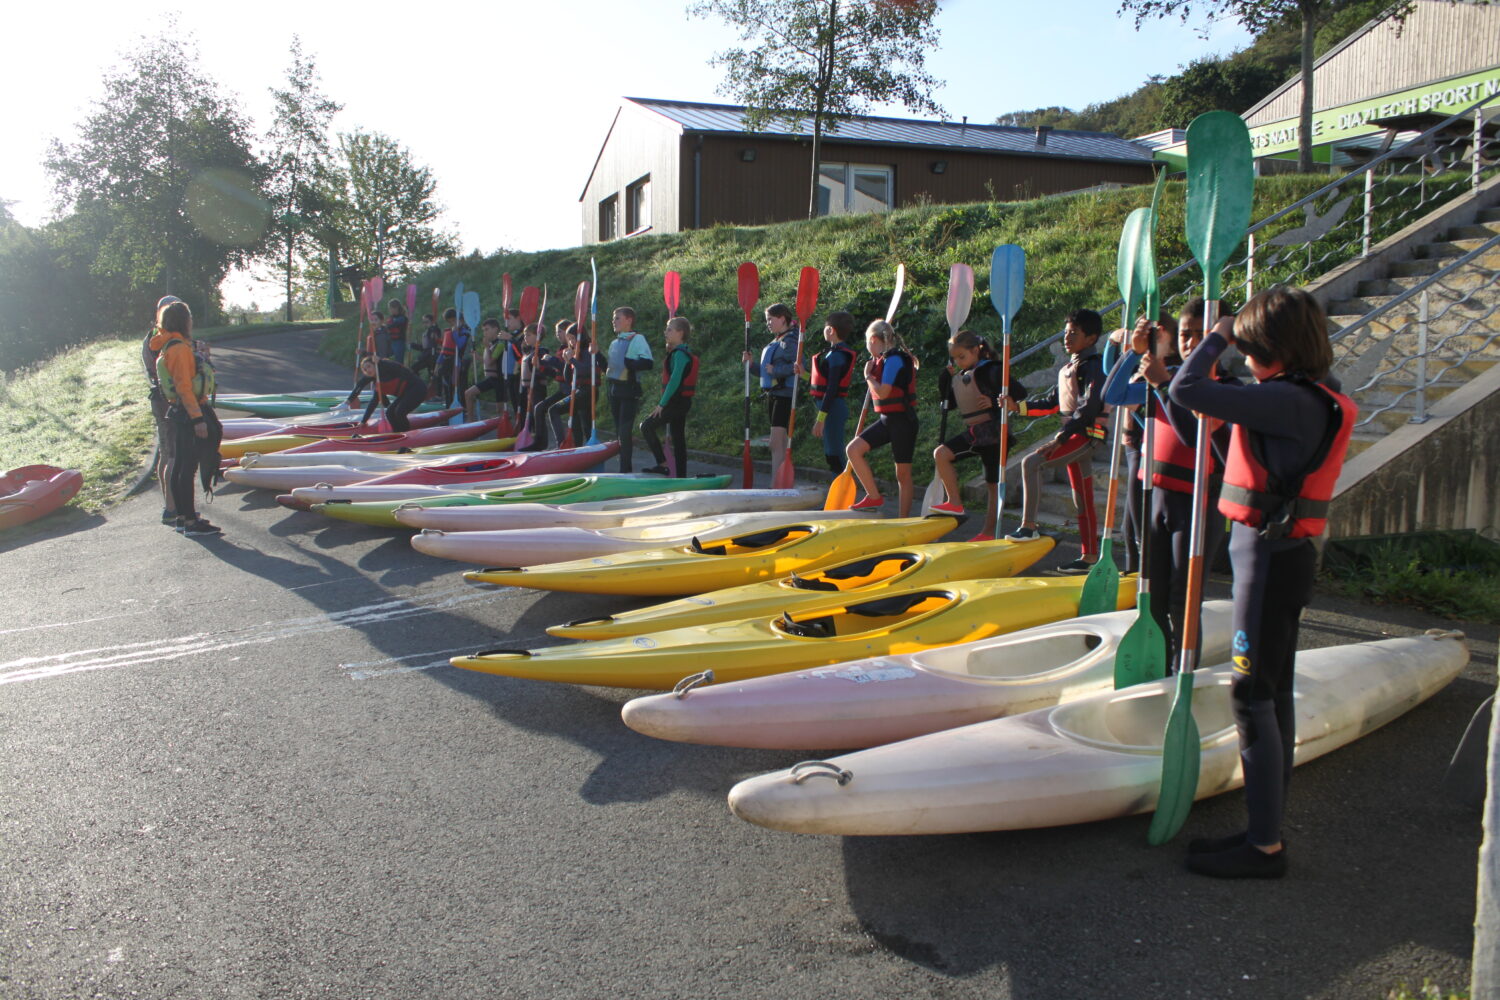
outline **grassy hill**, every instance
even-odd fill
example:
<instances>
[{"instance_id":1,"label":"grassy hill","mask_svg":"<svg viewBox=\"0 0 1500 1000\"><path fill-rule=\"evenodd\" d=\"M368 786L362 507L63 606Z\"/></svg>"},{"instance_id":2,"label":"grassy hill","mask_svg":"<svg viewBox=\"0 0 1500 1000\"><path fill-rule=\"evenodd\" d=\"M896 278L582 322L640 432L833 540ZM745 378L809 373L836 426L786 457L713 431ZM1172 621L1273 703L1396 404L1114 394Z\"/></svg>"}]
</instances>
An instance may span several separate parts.
<instances>
[{"instance_id":1,"label":"grassy hill","mask_svg":"<svg viewBox=\"0 0 1500 1000\"><path fill-rule=\"evenodd\" d=\"M742 261L754 261L760 269L762 296L750 339L755 352L769 337L758 313L773 302L793 303L799 269L810 264L821 272L821 295L812 327L819 334L822 316L835 309L851 310L860 326L884 314L898 262L907 266L907 284L896 327L925 365L919 386L926 410L917 465L919 476L930 472L930 451L937 441L935 366L946 361L945 299L950 264L966 261L976 270L977 287L968 327L999 343L1000 323L988 300L988 261L997 244L1018 243L1028 253L1025 300L1013 328L1014 351L1059 331L1067 311L1080 306L1099 308L1116 299L1115 264L1120 229L1130 210L1149 203L1151 188L1145 186L1022 202L920 207L881 215L847 216L758 227L718 227L701 231L633 238L584 248L463 258L419 275L419 310L424 310L433 286L441 287L446 308L456 281L480 292L484 315L498 314L501 274L509 271L516 287L547 284L551 298L546 315L552 322L570 312L577 283L588 279L590 254L596 258L600 274L599 321L601 342L609 342L608 315L616 305L632 305L659 358L666 312L661 293L663 273L674 269L682 274L682 313L695 323L694 348L702 354L702 375L689 426L689 446L737 456L742 436L744 318L737 305L736 270ZM1156 253L1163 272L1190 257L1183 232L1183 182L1166 185ZM1327 178L1284 176L1258 181L1255 212L1257 218L1318 188ZM349 357L354 338L352 321L331 336L325 347L330 357ZM799 431L796 452L799 464L822 467L820 445ZM765 435L764 410L754 408L752 434ZM1051 373L1036 373L1028 381L1036 387L1048 384ZM807 428L809 408L800 403L799 427ZM1044 351L1031 364L1051 365Z\"/></svg>"}]
</instances>

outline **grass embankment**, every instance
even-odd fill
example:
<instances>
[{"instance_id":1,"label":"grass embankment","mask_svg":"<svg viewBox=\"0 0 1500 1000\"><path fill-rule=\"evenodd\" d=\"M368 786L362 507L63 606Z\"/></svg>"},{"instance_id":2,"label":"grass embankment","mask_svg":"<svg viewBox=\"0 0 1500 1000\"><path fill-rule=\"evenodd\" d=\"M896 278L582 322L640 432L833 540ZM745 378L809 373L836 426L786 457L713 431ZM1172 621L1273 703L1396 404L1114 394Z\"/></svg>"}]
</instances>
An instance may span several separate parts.
<instances>
[{"instance_id":1,"label":"grass embankment","mask_svg":"<svg viewBox=\"0 0 1500 1000\"><path fill-rule=\"evenodd\" d=\"M1335 590L1349 597L1381 604L1404 604L1459 621L1500 624L1500 544L1472 532L1418 532L1381 541L1330 542L1324 561L1324 581Z\"/></svg>"},{"instance_id":2,"label":"grass embankment","mask_svg":"<svg viewBox=\"0 0 1500 1000\"><path fill-rule=\"evenodd\" d=\"M549 286L548 325L571 313L576 285L589 277L589 256L597 259L601 285L598 322L601 347L609 342L609 311L620 305L632 305L659 358L666 310L662 300L662 275L669 269L682 273L682 313L695 323L694 349L702 353L702 374L689 425L689 446L737 456L742 436L744 318L737 305L736 270L742 261L756 261L761 274L761 297L750 339L756 353L769 337L758 313L773 302L794 303L799 270L809 264L821 270L821 292L813 328L821 332L821 318L837 308L852 312L861 326L886 311L898 262L907 267L907 285L896 325L925 366L920 387L924 410L915 471L920 484L931 475L930 453L938 439L935 370L946 358L945 306L949 266L960 261L975 267L978 286L967 326L999 345L1000 321L988 302L988 263L997 244L1019 243L1027 252L1026 298L1014 325L1013 348L1016 352L1059 331L1067 311L1080 306L1100 307L1116 299L1115 264L1119 234L1129 211L1149 203L1151 188L1143 187L1013 203L918 207L881 215L829 218L759 227L729 227L624 240L576 249L464 258L419 275L418 313L428 310L432 287L440 287L446 309L457 281L481 293L484 315L497 315L502 272L512 273L517 300L522 284ZM1190 256L1184 234L1183 182L1167 185L1155 251L1163 272ZM1327 183L1324 176L1282 176L1258 181L1254 214L1259 218ZM822 469L821 445L810 438L810 404L799 404L797 463ZM352 320L324 341L327 356L344 359L353 351ZM1025 366L1029 385L1043 390L1051 380L1049 355L1042 351ZM751 434L760 438L767 432L764 408L756 391ZM889 450L875 454L877 475L890 478ZM1163 290L1169 295L1187 288L1183 279ZM1301 224L1295 212L1284 227Z\"/></svg>"},{"instance_id":3,"label":"grass embankment","mask_svg":"<svg viewBox=\"0 0 1500 1000\"><path fill-rule=\"evenodd\" d=\"M154 427L140 367L140 338L133 336L99 341L70 350L30 370L0 375L0 471L28 464L45 464L82 470L85 484L72 503L89 511L99 510L122 498L141 470L154 442Z\"/></svg>"}]
</instances>

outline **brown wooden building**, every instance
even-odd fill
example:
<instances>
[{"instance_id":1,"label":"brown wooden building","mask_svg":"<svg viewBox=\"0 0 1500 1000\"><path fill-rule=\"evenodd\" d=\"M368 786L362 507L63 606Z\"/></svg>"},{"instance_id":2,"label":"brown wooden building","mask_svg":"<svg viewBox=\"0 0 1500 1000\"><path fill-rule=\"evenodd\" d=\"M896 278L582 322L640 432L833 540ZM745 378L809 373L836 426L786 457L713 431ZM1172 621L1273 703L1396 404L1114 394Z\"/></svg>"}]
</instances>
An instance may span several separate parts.
<instances>
[{"instance_id":1,"label":"brown wooden building","mask_svg":"<svg viewBox=\"0 0 1500 1000\"><path fill-rule=\"evenodd\" d=\"M807 217L811 141L807 126L796 131L773 123L766 131L747 131L740 106L625 98L617 112L580 198L584 244L647 232L673 232L722 224L755 225ZM820 153L819 204L822 214L879 212L923 201L947 203L1022 199L1109 184L1140 184L1153 179L1152 150L1112 134L860 116L839 122L837 132L825 135Z\"/></svg>"}]
</instances>

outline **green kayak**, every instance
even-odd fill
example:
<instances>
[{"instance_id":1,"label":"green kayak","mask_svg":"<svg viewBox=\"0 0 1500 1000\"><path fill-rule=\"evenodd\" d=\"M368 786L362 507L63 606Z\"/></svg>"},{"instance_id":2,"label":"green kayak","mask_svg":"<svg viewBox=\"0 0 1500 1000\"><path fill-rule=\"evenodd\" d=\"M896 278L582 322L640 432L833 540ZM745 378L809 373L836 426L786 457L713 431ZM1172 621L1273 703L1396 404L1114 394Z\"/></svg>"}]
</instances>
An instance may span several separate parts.
<instances>
[{"instance_id":1,"label":"green kayak","mask_svg":"<svg viewBox=\"0 0 1500 1000\"><path fill-rule=\"evenodd\" d=\"M346 396L339 399L319 400L293 399L280 400L268 399L221 398L215 405L216 411L222 414L241 413L252 416L268 418L285 417L297 417L314 418L324 416L343 402ZM416 413L444 408L442 401L425 401L416 408ZM369 402L366 396L363 402Z\"/></svg>"},{"instance_id":2,"label":"green kayak","mask_svg":"<svg viewBox=\"0 0 1500 1000\"><path fill-rule=\"evenodd\" d=\"M313 505L312 509L337 519L381 527L402 527L394 516L394 511L402 506L442 507L532 503L565 504L648 496L678 491L721 489L729 485L731 474L688 478L601 476L585 476L532 486L505 487L473 492L458 492L440 497L383 501L334 501Z\"/></svg>"}]
</instances>

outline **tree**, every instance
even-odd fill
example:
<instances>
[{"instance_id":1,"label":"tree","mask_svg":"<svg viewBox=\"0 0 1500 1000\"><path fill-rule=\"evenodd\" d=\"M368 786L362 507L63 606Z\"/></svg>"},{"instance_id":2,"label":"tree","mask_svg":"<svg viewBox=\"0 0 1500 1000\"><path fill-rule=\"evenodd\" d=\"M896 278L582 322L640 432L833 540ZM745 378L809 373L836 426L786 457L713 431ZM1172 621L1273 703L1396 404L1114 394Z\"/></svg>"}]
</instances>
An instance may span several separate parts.
<instances>
[{"instance_id":1,"label":"tree","mask_svg":"<svg viewBox=\"0 0 1500 1000\"><path fill-rule=\"evenodd\" d=\"M924 71L925 52L936 45L939 33L933 25L937 0L699 0L688 9L696 17L717 16L738 30L741 42L754 42L751 47L726 50L713 57L709 64L724 67L727 75L719 90L746 105L746 126L757 131L775 120L797 129L810 120L812 127L809 217L816 216L820 149L823 133L837 131L837 119L865 112L874 103L900 103L912 112L942 113L929 94L938 82Z\"/></svg>"},{"instance_id":2,"label":"tree","mask_svg":"<svg viewBox=\"0 0 1500 1000\"><path fill-rule=\"evenodd\" d=\"M1166 81L1162 113L1167 120L1185 125L1198 115L1210 110L1228 110L1238 114L1253 105L1281 82L1281 76L1274 68L1246 60L1225 60L1206 59L1193 62L1181 73Z\"/></svg>"},{"instance_id":3,"label":"tree","mask_svg":"<svg viewBox=\"0 0 1500 1000\"><path fill-rule=\"evenodd\" d=\"M105 95L81 126L76 143L53 142L46 165L53 179L59 208L77 217L62 235L75 237L68 250L87 261L89 272L123 281L131 301L115 303L116 308L138 308L166 290L193 301L205 312L217 302L218 286L231 267L243 265L263 250L270 206L262 197L265 169L251 149L249 125L238 107L198 68L198 58L170 23L159 37L146 39L104 78Z\"/></svg>"},{"instance_id":4,"label":"tree","mask_svg":"<svg viewBox=\"0 0 1500 1000\"><path fill-rule=\"evenodd\" d=\"M428 168L413 165L408 151L386 135L360 131L339 135L339 161L322 172L318 192L309 202L308 216L324 247L341 261L373 275L393 274L454 256L459 251L455 237L436 228L435 222L442 211L433 198L437 184Z\"/></svg>"},{"instance_id":5,"label":"tree","mask_svg":"<svg viewBox=\"0 0 1500 1000\"><path fill-rule=\"evenodd\" d=\"M1121 0L1120 13L1134 13L1137 28L1147 19L1179 16L1185 23L1196 9L1205 11L1209 20L1231 18L1249 30L1259 33L1282 23L1296 23L1301 31L1299 45L1301 84L1298 137L1298 169L1303 172L1312 171L1312 121L1314 105L1314 58L1319 25L1336 11L1351 4L1338 0ZM1413 7L1414 0L1398 0L1395 5L1376 15L1383 18L1403 19Z\"/></svg>"},{"instance_id":6,"label":"tree","mask_svg":"<svg viewBox=\"0 0 1500 1000\"><path fill-rule=\"evenodd\" d=\"M291 64L287 71L286 89L269 88L276 104L275 119L266 137L271 150L269 193L279 210L280 254L284 263L287 322L293 319L293 279L297 255L316 248L304 210L315 195L316 180L329 155L328 128L333 116L343 108L319 91L319 78L314 59L303 55L300 38L294 34L291 46Z\"/></svg>"}]
</instances>

